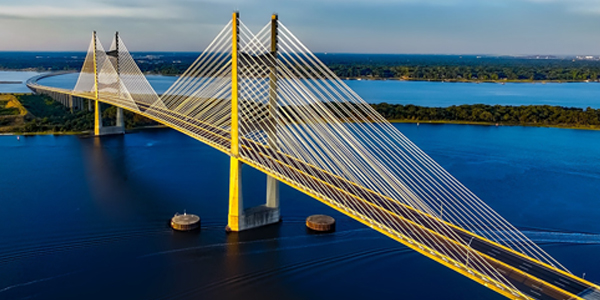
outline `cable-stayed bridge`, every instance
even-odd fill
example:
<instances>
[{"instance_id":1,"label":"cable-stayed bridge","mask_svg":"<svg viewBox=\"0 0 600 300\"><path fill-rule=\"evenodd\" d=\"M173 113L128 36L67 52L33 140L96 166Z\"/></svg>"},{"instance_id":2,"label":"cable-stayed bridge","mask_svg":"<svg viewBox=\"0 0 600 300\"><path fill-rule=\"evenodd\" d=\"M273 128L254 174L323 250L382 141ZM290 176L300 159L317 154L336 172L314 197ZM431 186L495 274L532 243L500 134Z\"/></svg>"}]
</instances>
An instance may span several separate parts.
<instances>
[{"instance_id":1,"label":"cable-stayed bridge","mask_svg":"<svg viewBox=\"0 0 600 300\"><path fill-rule=\"evenodd\" d=\"M35 77L27 83L34 92L51 96L67 105L81 107L87 102L95 107L95 135L122 132L122 108L145 116L207 144L230 156L230 186L228 230L241 231L279 221L279 182L283 182L443 265L511 299L600 299L600 287L574 275L481 200L377 113L312 54L274 15L269 23L256 33L251 32L234 12L232 19L183 75L162 95L156 94L117 34L109 50L104 49L94 34L75 88L71 90L42 86ZM267 174L267 197L265 205L244 209L242 196L241 173L242 164L250 166ZM103 128L99 102L118 106L117 127Z\"/></svg>"}]
</instances>

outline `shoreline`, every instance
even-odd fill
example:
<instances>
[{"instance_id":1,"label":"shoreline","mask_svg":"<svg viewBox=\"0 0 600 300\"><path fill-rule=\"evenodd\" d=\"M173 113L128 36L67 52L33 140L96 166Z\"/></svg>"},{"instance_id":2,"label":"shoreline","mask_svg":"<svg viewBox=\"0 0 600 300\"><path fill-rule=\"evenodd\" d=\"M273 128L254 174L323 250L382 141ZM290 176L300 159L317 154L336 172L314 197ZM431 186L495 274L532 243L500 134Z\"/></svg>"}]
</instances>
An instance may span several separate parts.
<instances>
[{"instance_id":1,"label":"shoreline","mask_svg":"<svg viewBox=\"0 0 600 300\"><path fill-rule=\"evenodd\" d=\"M506 124L491 122L485 122L463 121L430 121L416 120L393 119L387 121L393 123L404 123L421 124L458 125L490 126L498 127L505 126L535 127L550 128L568 129L577 130L589 130L596 131L600 130L600 125L596 126L580 126L556 125L534 124Z\"/></svg>"},{"instance_id":2,"label":"shoreline","mask_svg":"<svg viewBox=\"0 0 600 300\"><path fill-rule=\"evenodd\" d=\"M556 84L581 83L600 83L600 80L476 80L454 79L422 79L400 78L380 78L358 77L345 77L339 79L343 80L352 81L402 81L425 82L430 82L453 83L470 83L474 84L489 83L499 84L512 83L535 84L545 84L549 83Z\"/></svg>"},{"instance_id":3,"label":"shoreline","mask_svg":"<svg viewBox=\"0 0 600 300\"><path fill-rule=\"evenodd\" d=\"M421 124L448 125L461 125L484 126L498 127L509 126L549 128L567 129L576 130L583 130L600 131L600 125L596 126L569 126L534 124L506 124L490 122L457 121L433 121L411 120L386 120L392 124L396 123L417 124L417 126ZM68 135L94 136L90 134L93 131L89 130L88 131L74 132L54 132L50 131L40 132L26 132L20 133L12 132L0 133L0 136L26 136L49 135L57 135L59 136ZM166 129L170 127L164 125L153 125L149 126L138 127L126 130L126 133L134 133L138 131L158 129Z\"/></svg>"},{"instance_id":4,"label":"shoreline","mask_svg":"<svg viewBox=\"0 0 600 300\"><path fill-rule=\"evenodd\" d=\"M72 135L91 136L92 130L88 130L86 131L82 131L78 132L70 131L61 132L59 131L55 132L53 131L31 132L24 132L20 133L14 132L8 132L0 133L0 136L26 136L49 135L56 135L60 136L67 135ZM131 129L127 129L125 133L133 133L137 131L149 130L156 129L164 129L169 127L165 125L153 125L149 126L136 127Z\"/></svg>"},{"instance_id":5,"label":"shoreline","mask_svg":"<svg viewBox=\"0 0 600 300\"><path fill-rule=\"evenodd\" d=\"M373 77L345 77L337 76L342 80L363 81L405 81L428 82L459 83L473 83L477 84L484 83L493 83L497 84L514 83L544 84L549 83L556 83L560 84L569 83L600 83L600 80L507 80L500 80L502 79L494 80L489 79L481 80L474 79L470 80L464 79L426 79L404 78L398 78L394 77L389 78ZM26 72L49 73L65 71L72 71L77 72L80 70L45 70L41 71L36 69L0 69L0 71L9 72ZM169 77L179 77L184 74L165 74L150 72L143 74L145 75L162 76Z\"/></svg>"}]
</instances>

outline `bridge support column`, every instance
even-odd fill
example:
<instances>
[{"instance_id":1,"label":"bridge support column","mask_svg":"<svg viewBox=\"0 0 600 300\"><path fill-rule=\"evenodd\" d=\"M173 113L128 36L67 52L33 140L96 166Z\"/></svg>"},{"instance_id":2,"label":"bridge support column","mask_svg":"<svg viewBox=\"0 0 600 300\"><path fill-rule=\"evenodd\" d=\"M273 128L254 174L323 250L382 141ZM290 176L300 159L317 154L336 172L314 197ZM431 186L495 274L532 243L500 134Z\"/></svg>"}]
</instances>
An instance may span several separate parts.
<instances>
[{"instance_id":1,"label":"bridge support column","mask_svg":"<svg viewBox=\"0 0 600 300\"><path fill-rule=\"evenodd\" d=\"M267 176L266 199L266 206L270 208L280 209L279 208L279 184L278 180L270 176Z\"/></svg>"},{"instance_id":2,"label":"bridge support column","mask_svg":"<svg viewBox=\"0 0 600 300\"><path fill-rule=\"evenodd\" d=\"M264 205L244 209L242 189L242 169L243 163L235 157L230 157L230 177L229 200L229 207L228 224L226 228L227 232L237 232L277 223L280 221L280 213L278 203L278 188L276 179L275 185L267 183L272 188L266 192L277 193L276 197L271 197L267 196L267 198L277 202L268 203ZM274 178L268 177L268 180Z\"/></svg>"},{"instance_id":3,"label":"bridge support column","mask_svg":"<svg viewBox=\"0 0 600 300\"><path fill-rule=\"evenodd\" d=\"M269 112L268 117L270 121L268 126L267 135L267 143L269 147L275 150L278 150L277 139L277 89L277 33L278 17L275 13L271 19L271 37L269 77L269 95L268 110ZM267 176L267 196L266 203L267 207L279 209L279 185L278 180L270 176Z\"/></svg>"},{"instance_id":4,"label":"bridge support column","mask_svg":"<svg viewBox=\"0 0 600 300\"><path fill-rule=\"evenodd\" d=\"M122 108L117 108L116 119L116 126L102 126L102 115L99 101L96 101L95 121L94 134L96 136L117 135L125 133L124 121L123 116L123 112Z\"/></svg>"},{"instance_id":5,"label":"bridge support column","mask_svg":"<svg viewBox=\"0 0 600 300\"><path fill-rule=\"evenodd\" d=\"M243 196L241 191L242 183L241 181L242 177L241 170L242 164L236 157L230 157L230 178L229 201L229 207L228 224L226 230L229 231L238 231L243 230L243 223L240 227L240 219L243 219L244 212L243 211Z\"/></svg>"},{"instance_id":6,"label":"bridge support column","mask_svg":"<svg viewBox=\"0 0 600 300\"><path fill-rule=\"evenodd\" d=\"M116 127L117 127L121 128L124 133L125 126L124 121L123 109L119 107L117 108L116 117Z\"/></svg>"},{"instance_id":7,"label":"bridge support column","mask_svg":"<svg viewBox=\"0 0 600 300\"><path fill-rule=\"evenodd\" d=\"M123 109L119 107L116 107L116 122L115 126L107 127L104 128L104 134L125 134L125 124L124 120ZM107 52L106 53L107 56L116 58L114 64L119 82L120 86L120 67L119 34L120 33L116 32L114 41L115 49Z\"/></svg>"},{"instance_id":8,"label":"bridge support column","mask_svg":"<svg viewBox=\"0 0 600 300\"><path fill-rule=\"evenodd\" d=\"M95 103L95 109L94 114L95 118L94 125L94 135L99 136L101 135L102 127L102 116L100 106L100 104L98 100L96 100Z\"/></svg>"}]
</instances>

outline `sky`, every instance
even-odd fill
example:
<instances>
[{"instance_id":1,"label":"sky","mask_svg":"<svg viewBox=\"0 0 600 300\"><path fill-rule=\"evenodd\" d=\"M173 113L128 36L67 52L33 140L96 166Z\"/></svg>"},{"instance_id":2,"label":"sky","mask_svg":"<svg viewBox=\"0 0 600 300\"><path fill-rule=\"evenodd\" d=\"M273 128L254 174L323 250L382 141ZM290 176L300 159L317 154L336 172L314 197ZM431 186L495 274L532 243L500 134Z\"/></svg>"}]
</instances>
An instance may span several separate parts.
<instances>
[{"instance_id":1,"label":"sky","mask_svg":"<svg viewBox=\"0 0 600 300\"><path fill-rule=\"evenodd\" d=\"M86 51L92 33L95 29L107 48L114 33L118 31L130 51L186 51L201 52L228 22L233 11L239 11L241 20L252 30L258 30L268 22L272 13L278 13L280 21L289 29L313 52L357 53L430 54L566 55L581 54L600 55L600 0L285 0L50 0L0 0L0 51Z\"/></svg>"}]
</instances>

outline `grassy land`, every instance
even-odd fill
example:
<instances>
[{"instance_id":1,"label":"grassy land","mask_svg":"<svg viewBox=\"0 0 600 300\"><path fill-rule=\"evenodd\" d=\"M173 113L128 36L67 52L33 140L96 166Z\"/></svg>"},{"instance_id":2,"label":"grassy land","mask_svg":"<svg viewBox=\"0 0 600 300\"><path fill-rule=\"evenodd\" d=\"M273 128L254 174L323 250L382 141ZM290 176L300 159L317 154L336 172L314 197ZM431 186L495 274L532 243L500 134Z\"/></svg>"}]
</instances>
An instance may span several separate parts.
<instances>
[{"instance_id":1,"label":"grassy land","mask_svg":"<svg viewBox=\"0 0 600 300\"><path fill-rule=\"evenodd\" d=\"M8 107L9 104L10 106L10 102L6 101L1 101L0 99L0 116L11 116L18 115L20 114L20 110L18 108L12 107Z\"/></svg>"},{"instance_id":2,"label":"grassy land","mask_svg":"<svg viewBox=\"0 0 600 300\"><path fill-rule=\"evenodd\" d=\"M12 95L3 95L3 97L12 97L14 104L19 106L20 116L5 116L4 118L14 118L14 120L6 121L0 116L0 133L37 134L78 134L87 133L93 129L94 117L93 112L85 111L75 111L71 112L70 109L46 96L30 94L16 94ZM133 113L125 112L125 121L127 129L131 129L143 127L149 125L156 125L155 122ZM103 117L103 126L113 126L116 121L116 108L108 105L102 105ZM20 117L20 121L16 119Z\"/></svg>"},{"instance_id":3,"label":"grassy land","mask_svg":"<svg viewBox=\"0 0 600 300\"><path fill-rule=\"evenodd\" d=\"M68 108L48 97L44 96L29 94L17 95L17 98L28 111L32 114L32 118L22 126L14 130L18 133L31 132L47 132L58 133L63 132L78 133L88 131L93 125L93 113L85 111L70 112Z\"/></svg>"},{"instance_id":4,"label":"grassy land","mask_svg":"<svg viewBox=\"0 0 600 300\"><path fill-rule=\"evenodd\" d=\"M22 106L15 95L11 94L0 94L0 133L5 132L9 132L14 131L21 126L25 124L26 120L31 116L26 109L26 108Z\"/></svg>"},{"instance_id":5,"label":"grassy land","mask_svg":"<svg viewBox=\"0 0 600 300\"><path fill-rule=\"evenodd\" d=\"M15 95L11 94L0 94L0 116L24 116L27 114L27 110L25 109L17 99Z\"/></svg>"}]
</instances>

